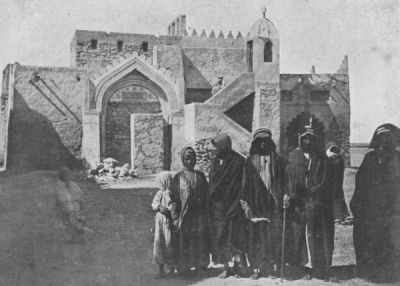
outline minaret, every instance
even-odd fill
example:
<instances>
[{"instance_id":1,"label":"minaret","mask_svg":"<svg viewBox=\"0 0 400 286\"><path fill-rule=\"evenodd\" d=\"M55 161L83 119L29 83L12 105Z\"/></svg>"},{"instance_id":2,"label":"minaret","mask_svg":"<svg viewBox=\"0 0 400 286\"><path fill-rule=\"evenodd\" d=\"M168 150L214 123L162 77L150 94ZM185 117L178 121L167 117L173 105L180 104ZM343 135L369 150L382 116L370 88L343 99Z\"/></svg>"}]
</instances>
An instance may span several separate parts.
<instances>
[{"instance_id":1,"label":"minaret","mask_svg":"<svg viewBox=\"0 0 400 286\"><path fill-rule=\"evenodd\" d=\"M269 128L272 132L274 141L278 147L280 143L280 87L279 89L280 77L279 48L279 38L277 30L273 23L266 17L267 10L264 6L262 10L262 17L254 23L246 38L247 60L247 71L255 73L255 95L253 125L253 130L260 127Z\"/></svg>"}]
</instances>

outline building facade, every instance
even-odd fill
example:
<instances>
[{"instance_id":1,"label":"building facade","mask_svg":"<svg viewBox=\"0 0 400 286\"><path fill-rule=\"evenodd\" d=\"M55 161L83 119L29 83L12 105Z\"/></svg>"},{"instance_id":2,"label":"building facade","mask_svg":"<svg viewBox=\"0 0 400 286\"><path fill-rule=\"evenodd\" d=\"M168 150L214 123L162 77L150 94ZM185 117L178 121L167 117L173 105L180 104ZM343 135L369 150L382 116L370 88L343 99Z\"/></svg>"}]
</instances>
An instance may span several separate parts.
<instances>
[{"instance_id":1,"label":"building facade","mask_svg":"<svg viewBox=\"0 0 400 286\"><path fill-rule=\"evenodd\" d=\"M161 169L176 169L180 167L180 150L184 146L223 132L232 136L234 150L244 155L248 154L252 131L259 127L270 128L280 151L284 156L296 146L299 129L311 120L320 138L320 143L333 140L340 144L349 163L350 107L348 65L346 56L337 72L330 74L281 74L279 60L279 37L275 25L264 16L256 21L246 36L211 32L208 36L204 31L199 35L195 29L189 36L186 27L186 17L182 14L169 25L167 35L127 34L76 30L70 48L70 68L24 66L17 63L8 65L3 72L1 103L1 119L0 160L4 168L54 168L62 165L75 166L94 166L104 158L113 157L122 163L130 162L138 173L153 173Z\"/></svg>"}]
</instances>

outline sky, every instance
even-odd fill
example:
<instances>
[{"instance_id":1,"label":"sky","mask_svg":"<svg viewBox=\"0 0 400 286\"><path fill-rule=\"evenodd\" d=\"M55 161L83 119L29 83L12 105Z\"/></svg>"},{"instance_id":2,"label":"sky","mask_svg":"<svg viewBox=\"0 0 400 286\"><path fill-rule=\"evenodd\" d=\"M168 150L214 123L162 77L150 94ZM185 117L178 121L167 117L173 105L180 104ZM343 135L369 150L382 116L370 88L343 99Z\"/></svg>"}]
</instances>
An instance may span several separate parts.
<instances>
[{"instance_id":1,"label":"sky","mask_svg":"<svg viewBox=\"0 0 400 286\"><path fill-rule=\"evenodd\" d=\"M194 27L199 34L204 28L208 35L213 28L217 35L221 29L226 36L230 29L235 35L239 31L245 36L253 23L260 17L263 6L267 8L267 16L277 27L280 38L280 55L281 73L309 73L313 64L317 73L331 73L336 72L345 54L349 56L351 111L351 142L369 142L374 130L379 124L390 122L400 126L400 38L399 33L400 21L399 0L223 0L141 0L11 0L0 0L0 68L4 68L7 63L19 62L24 65L55 66L69 66L69 44L75 29L133 33L166 34L168 25L177 15L185 14L187 18L187 28L190 33Z\"/></svg>"}]
</instances>

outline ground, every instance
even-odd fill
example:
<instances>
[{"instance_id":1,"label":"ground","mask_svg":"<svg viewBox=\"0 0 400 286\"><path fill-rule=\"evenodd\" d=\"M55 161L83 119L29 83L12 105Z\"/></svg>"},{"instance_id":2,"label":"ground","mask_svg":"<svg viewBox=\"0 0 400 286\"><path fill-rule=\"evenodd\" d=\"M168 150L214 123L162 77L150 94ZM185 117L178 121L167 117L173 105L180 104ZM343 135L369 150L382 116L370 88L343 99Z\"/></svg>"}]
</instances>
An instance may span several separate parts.
<instances>
[{"instance_id":1,"label":"ground","mask_svg":"<svg viewBox=\"0 0 400 286\"><path fill-rule=\"evenodd\" d=\"M0 224L2 228L0 235L0 285L76 286L145 285L269 285L281 284L279 280L263 278L255 282L247 278L230 278L223 280L214 277L221 270L211 269L207 274L192 280L173 279L163 280L155 280L156 267L151 264L152 250L152 236L150 232L154 215L150 208L151 201L156 190L153 183L142 181L133 184L127 183L106 185L101 187L97 184L75 176L84 193L85 205L84 213L87 218L87 225L94 231L84 242L73 243L69 232L62 223L55 202L54 183L55 177L54 172L44 171L18 175L0 175ZM353 266L355 262L352 241L352 226L338 226L335 244L334 264L339 267L335 269L345 285L369 285L365 281L352 277ZM354 186L354 170L347 170L345 188L347 202L351 197ZM316 279L310 281L284 281L288 285L309 285L330 284Z\"/></svg>"}]
</instances>

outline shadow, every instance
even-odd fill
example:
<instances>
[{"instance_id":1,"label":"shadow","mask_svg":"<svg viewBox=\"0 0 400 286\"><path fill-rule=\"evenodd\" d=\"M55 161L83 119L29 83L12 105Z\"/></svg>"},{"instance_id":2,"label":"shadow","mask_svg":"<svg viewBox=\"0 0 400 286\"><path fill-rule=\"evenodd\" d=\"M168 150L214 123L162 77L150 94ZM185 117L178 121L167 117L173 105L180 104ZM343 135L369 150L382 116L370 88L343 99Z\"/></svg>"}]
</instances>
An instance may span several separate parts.
<instances>
[{"instance_id":1,"label":"shadow","mask_svg":"<svg viewBox=\"0 0 400 286\"><path fill-rule=\"evenodd\" d=\"M185 105L194 102L204 102L212 96L211 89L212 91L212 86L209 82L204 76L201 72L183 52L182 55L184 70L184 78L187 90L185 97Z\"/></svg>"},{"instance_id":2,"label":"shadow","mask_svg":"<svg viewBox=\"0 0 400 286\"><path fill-rule=\"evenodd\" d=\"M15 173L19 173L34 170L46 170L57 169L62 166L66 166L73 169L82 166L81 161L72 155L75 150L70 150L64 146L57 132L50 121L46 117L39 113L30 109L26 102L16 89L14 92L14 108L10 115L9 137L8 148L8 172ZM82 136L80 134L76 135L74 136ZM78 148L77 145L72 148Z\"/></svg>"},{"instance_id":3,"label":"shadow","mask_svg":"<svg viewBox=\"0 0 400 286\"><path fill-rule=\"evenodd\" d=\"M35 87L42 96L46 98L51 105L52 103L52 106L58 110L63 116L66 116L66 114L45 94L45 92L32 81L30 80L29 82Z\"/></svg>"},{"instance_id":4,"label":"shadow","mask_svg":"<svg viewBox=\"0 0 400 286\"><path fill-rule=\"evenodd\" d=\"M333 275L334 275L340 280L348 280L352 279L356 277L355 273L356 267L355 265L345 265L341 266L334 266L331 268Z\"/></svg>"},{"instance_id":5,"label":"shadow","mask_svg":"<svg viewBox=\"0 0 400 286\"><path fill-rule=\"evenodd\" d=\"M40 79L42 82L53 95L62 105L74 118L77 122L81 123L80 119L75 115L75 114L64 102L56 93L43 79Z\"/></svg>"}]
</instances>

